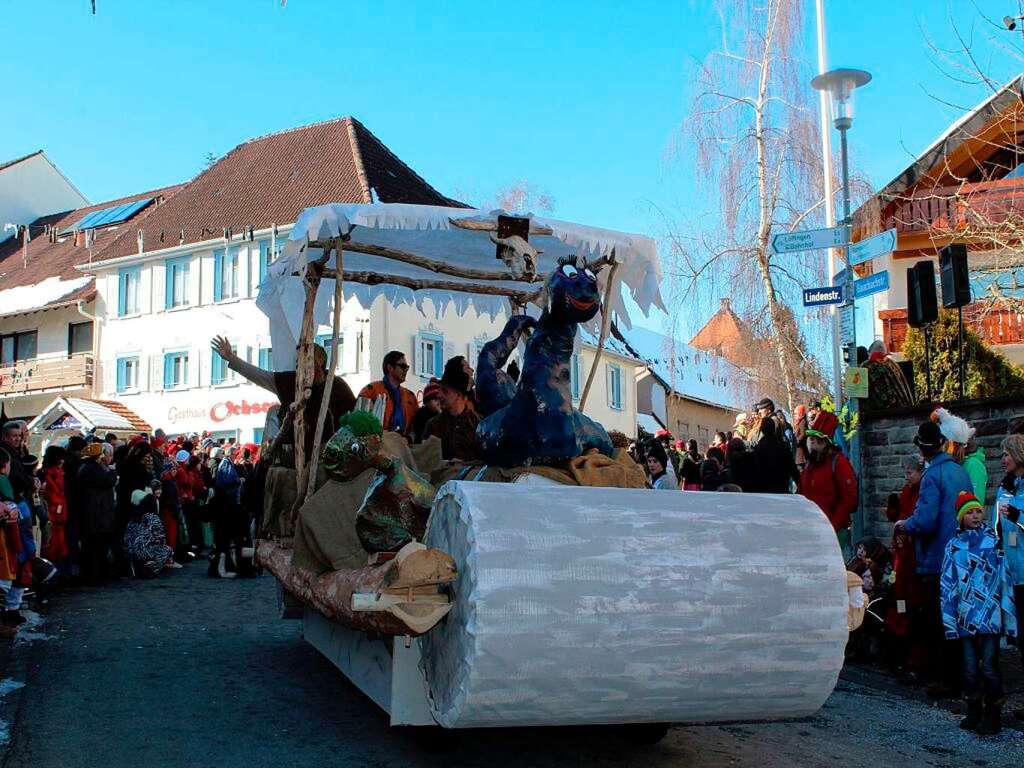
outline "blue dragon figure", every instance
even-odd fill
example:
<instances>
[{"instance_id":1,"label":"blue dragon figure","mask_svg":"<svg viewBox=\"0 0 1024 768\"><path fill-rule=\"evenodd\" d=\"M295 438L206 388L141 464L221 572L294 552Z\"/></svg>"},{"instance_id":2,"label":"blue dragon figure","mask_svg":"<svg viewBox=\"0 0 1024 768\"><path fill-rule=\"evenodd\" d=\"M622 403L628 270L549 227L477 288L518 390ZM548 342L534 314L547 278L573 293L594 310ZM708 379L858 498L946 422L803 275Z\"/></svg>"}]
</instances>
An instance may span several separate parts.
<instances>
[{"instance_id":1,"label":"blue dragon figure","mask_svg":"<svg viewBox=\"0 0 1024 768\"><path fill-rule=\"evenodd\" d=\"M571 358L578 324L592 319L600 309L597 279L593 271L574 256L561 259L545 285L546 302L539 321L521 314L510 318L501 335L484 346L478 360L476 387L479 413L483 416L477 431L485 460L491 465L509 467L532 463L555 464L574 458L593 448L610 457L614 448L603 426L573 408L570 381ZM530 332L518 385L502 369L521 337Z\"/></svg>"}]
</instances>

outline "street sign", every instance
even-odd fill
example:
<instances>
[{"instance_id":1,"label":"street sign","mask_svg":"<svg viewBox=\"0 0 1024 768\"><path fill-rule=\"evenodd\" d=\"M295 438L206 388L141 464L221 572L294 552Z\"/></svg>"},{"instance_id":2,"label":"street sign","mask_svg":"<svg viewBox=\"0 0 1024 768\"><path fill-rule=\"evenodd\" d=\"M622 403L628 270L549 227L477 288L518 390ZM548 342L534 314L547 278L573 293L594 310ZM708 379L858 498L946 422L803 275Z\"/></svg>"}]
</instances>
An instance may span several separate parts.
<instances>
[{"instance_id":1,"label":"street sign","mask_svg":"<svg viewBox=\"0 0 1024 768\"><path fill-rule=\"evenodd\" d=\"M811 250L817 250L843 246L847 243L846 226L841 226L825 229L797 231L777 234L772 237L771 245L774 252L778 254Z\"/></svg>"},{"instance_id":2,"label":"street sign","mask_svg":"<svg viewBox=\"0 0 1024 768\"><path fill-rule=\"evenodd\" d=\"M840 329L841 343L844 346L849 344L854 339L854 307L849 304L842 306L840 313L840 319L841 325Z\"/></svg>"},{"instance_id":3,"label":"street sign","mask_svg":"<svg viewBox=\"0 0 1024 768\"><path fill-rule=\"evenodd\" d=\"M889 275L888 271L885 270L854 281L854 295L856 299L864 298L876 293L888 290L890 286Z\"/></svg>"},{"instance_id":4,"label":"street sign","mask_svg":"<svg viewBox=\"0 0 1024 768\"><path fill-rule=\"evenodd\" d=\"M857 265L891 252L895 249L897 237L895 227L867 239L850 245L847 252L849 264Z\"/></svg>"},{"instance_id":5,"label":"street sign","mask_svg":"<svg viewBox=\"0 0 1024 768\"><path fill-rule=\"evenodd\" d=\"M864 399L869 397L869 387L868 372L866 368L860 367L849 367L845 370L844 381L847 398L859 398Z\"/></svg>"},{"instance_id":6,"label":"street sign","mask_svg":"<svg viewBox=\"0 0 1024 768\"><path fill-rule=\"evenodd\" d=\"M841 286L845 285L847 278L848 273L848 269L844 267L833 278L831 283L835 286Z\"/></svg>"},{"instance_id":7,"label":"street sign","mask_svg":"<svg viewBox=\"0 0 1024 768\"><path fill-rule=\"evenodd\" d=\"M803 306L809 307L838 304L842 303L844 299L844 294L842 286L835 286L805 289L803 291Z\"/></svg>"}]
</instances>

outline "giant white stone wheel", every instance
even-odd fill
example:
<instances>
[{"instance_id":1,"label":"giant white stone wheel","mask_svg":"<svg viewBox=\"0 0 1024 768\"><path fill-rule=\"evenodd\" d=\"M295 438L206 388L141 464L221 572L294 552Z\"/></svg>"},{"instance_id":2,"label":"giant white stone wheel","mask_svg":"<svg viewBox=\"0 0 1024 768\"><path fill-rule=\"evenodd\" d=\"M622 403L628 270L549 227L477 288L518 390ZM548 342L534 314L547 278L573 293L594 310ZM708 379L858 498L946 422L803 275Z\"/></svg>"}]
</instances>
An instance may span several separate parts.
<instances>
[{"instance_id":1,"label":"giant white stone wheel","mask_svg":"<svg viewBox=\"0 0 1024 768\"><path fill-rule=\"evenodd\" d=\"M426 544L452 554L459 570L452 611L444 621L420 639L432 715L444 727L477 727L659 722L684 723L804 717L821 707L836 683L848 634L846 572L833 529L819 508L801 496L659 491L580 487L450 482L439 491L426 532Z\"/></svg>"}]
</instances>

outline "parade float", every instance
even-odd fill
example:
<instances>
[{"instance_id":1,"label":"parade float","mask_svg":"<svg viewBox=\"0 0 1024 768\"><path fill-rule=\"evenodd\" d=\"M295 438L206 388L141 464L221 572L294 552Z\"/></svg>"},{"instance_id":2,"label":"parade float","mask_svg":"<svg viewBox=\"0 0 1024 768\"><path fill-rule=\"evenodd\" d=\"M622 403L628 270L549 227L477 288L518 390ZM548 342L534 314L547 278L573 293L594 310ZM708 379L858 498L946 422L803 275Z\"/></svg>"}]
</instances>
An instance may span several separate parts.
<instances>
[{"instance_id":1,"label":"parade float","mask_svg":"<svg viewBox=\"0 0 1024 768\"><path fill-rule=\"evenodd\" d=\"M267 425L264 456L270 461L257 559L279 582L283 616L302 617L304 637L386 712L392 725L438 725L449 728L590 724L651 724L770 720L810 715L824 703L836 682L861 593L848 579L833 529L818 507L800 496L646 491L642 472L584 411L594 369L577 406L569 394L568 358L581 323L598 332L600 356L613 312L628 327L628 306L661 307L659 263L649 238L537 217L514 217L470 209L391 204L317 206L301 213L279 260L270 266L257 303L270 319L275 369L296 371L296 393L309 392L313 376L313 336L316 325L332 316L336 354L341 303L354 297L365 306L381 297L397 305L431 299L435 307L510 315L503 333L484 347L477 362L478 434L488 465L468 467L443 463L436 439L414 446L380 427L379 404L363 403L338 421L335 433L321 436L333 379L333 361L319 409L306 409L304 395ZM515 350L522 353L522 373L515 382L503 370ZM304 434L312 424L312 447L282 436Z\"/></svg>"}]
</instances>

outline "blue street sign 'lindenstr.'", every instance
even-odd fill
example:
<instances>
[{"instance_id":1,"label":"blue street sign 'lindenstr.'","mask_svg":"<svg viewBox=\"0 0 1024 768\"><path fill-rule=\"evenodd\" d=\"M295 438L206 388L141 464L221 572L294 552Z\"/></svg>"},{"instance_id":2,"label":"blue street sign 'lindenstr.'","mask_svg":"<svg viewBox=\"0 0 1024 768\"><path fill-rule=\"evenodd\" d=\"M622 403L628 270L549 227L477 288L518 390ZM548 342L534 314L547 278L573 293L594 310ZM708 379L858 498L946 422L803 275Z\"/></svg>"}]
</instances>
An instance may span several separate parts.
<instances>
[{"instance_id":1,"label":"blue street sign 'lindenstr.'","mask_svg":"<svg viewBox=\"0 0 1024 768\"><path fill-rule=\"evenodd\" d=\"M848 240L845 225L826 229L807 230L776 234L772 237L771 246L773 251L778 254L811 250L817 250L844 246Z\"/></svg>"},{"instance_id":2,"label":"blue street sign 'lindenstr.'","mask_svg":"<svg viewBox=\"0 0 1024 768\"><path fill-rule=\"evenodd\" d=\"M889 273L885 270L854 281L854 296L858 299L880 292L888 290L890 286Z\"/></svg>"},{"instance_id":3,"label":"blue street sign 'lindenstr.'","mask_svg":"<svg viewBox=\"0 0 1024 768\"><path fill-rule=\"evenodd\" d=\"M877 235L850 245L847 252L849 264L857 265L892 252L896 248L897 235L894 227Z\"/></svg>"},{"instance_id":4,"label":"blue street sign 'lindenstr.'","mask_svg":"<svg viewBox=\"0 0 1024 768\"><path fill-rule=\"evenodd\" d=\"M844 292L842 286L830 286L828 287L812 288L803 290L803 305L807 307L840 304L844 301Z\"/></svg>"}]
</instances>

